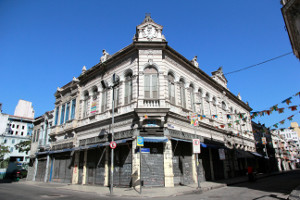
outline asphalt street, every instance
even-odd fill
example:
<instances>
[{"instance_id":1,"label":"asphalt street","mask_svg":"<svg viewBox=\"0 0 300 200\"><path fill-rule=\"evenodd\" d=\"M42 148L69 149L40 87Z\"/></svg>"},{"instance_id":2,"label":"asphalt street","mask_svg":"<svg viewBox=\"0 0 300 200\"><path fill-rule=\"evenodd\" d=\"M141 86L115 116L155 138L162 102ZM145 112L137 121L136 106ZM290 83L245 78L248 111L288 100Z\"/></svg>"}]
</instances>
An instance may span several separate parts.
<instances>
[{"instance_id":1,"label":"asphalt street","mask_svg":"<svg viewBox=\"0 0 300 200\"><path fill-rule=\"evenodd\" d=\"M300 169L295 171L291 171L283 174L268 177L260 179L255 182L248 182L225 187L208 191L201 194L187 194L183 196L172 196L164 198L152 198L150 199L173 200L185 199L194 200L215 200L213 199L231 200L235 199L240 200L280 200L287 199L292 190L300 184ZM85 200L94 199L104 200L107 199L125 199L121 197L101 196L98 194L91 192L80 192L72 190L65 190L52 184L36 185L29 185L20 182L16 183L0 183L0 199L3 200L19 199L26 200L38 200L45 199L49 200L54 199L74 200L87 199Z\"/></svg>"}]
</instances>

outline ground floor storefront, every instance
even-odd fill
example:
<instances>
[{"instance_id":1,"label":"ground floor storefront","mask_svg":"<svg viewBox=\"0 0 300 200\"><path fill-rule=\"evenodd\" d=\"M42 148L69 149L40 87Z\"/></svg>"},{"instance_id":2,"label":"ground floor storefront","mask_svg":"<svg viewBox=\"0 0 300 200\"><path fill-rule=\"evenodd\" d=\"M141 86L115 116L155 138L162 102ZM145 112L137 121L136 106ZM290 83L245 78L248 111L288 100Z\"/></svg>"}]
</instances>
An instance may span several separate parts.
<instances>
[{"instance_id":1,"label":"ground floor storefront","mask_svg":"<svg viewBox=\"0 0 300 200\"><path fill-rule=\"evenodd\" d=\"M165 131L160 135L156 135L138 134L143 136L144 140L144 144L141 148L137 144L137 137L133 133L130 137L116 138L117 147L114 149L113 166L111 160L111 154L112 148L109 146L110 142L106 141L89 143L80 141L78 147L70 148L38 153L34 159L33 170L33 180L47 182L47 181L64 183L109 186L111 178L111 170L113 170L113 185L117 187L134 187L142 185L146 187L160 186L161 187L173 187L176 185L187 185L199 182L219 180L241 176L246 174L248 165L253 165L255 158L251 153L240 150L226 148L222 142L211 142L200 136L172 130L174 131ZM200 139L201 143L201 154L194 154L192 148L192 139Z\"/></svg>"}]
</instances>

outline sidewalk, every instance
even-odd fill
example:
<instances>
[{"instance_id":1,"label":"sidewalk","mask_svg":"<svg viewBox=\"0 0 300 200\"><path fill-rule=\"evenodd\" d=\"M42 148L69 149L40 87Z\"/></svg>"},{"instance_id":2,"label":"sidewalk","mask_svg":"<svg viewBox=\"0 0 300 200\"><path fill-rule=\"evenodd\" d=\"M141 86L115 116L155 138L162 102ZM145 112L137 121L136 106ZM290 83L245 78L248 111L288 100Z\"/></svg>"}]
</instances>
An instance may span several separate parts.
<instances>
[{"instance_id":1,"label":"sidewalk","mask_svg":"<svg viewBox=\"0 0 300 200\"><path fill-rule=\"evenodd\" d=\"M172 188L156 187L143 187L141 195L138 187L137 189L131 188L122 188L114 187L113 192L113 196L117 196L127 198L137 198L146 197L150 198L157 197L165 197L178 196L188 194L199 194L210 190L228 186L241 183L249 181L247 176L243 176L241 177L237 177L229 179L222 180L215 182L200 182L201 189L197 189L197 184L194 184L182 186L176 186ZM110 192L109 187L98 186L90 185L75 185L63 183L54 183L52 182L48 183L28 181L20 181L19 184L25 184L34 185L38 187L44 187L53 188L83 192L95 193L101 196L110 196ZM284 173L285 172L275 172L277 173L261 174L257 174L257 179L265 178L265 177L277 175ZM293 195L297 196L299 193Z\"/></svg>"},{"instance_id":2,"label":"sidewalk","mask_svg":"<svg viewBox=\"0 0 300 200\"><path fill-rule=\"evenodd\" d=\"M227 185L223 183L207 182L200 183L201 189L197 189L197 184L188 185L184 186L176 186L172 188L156 187L142 187L142 194L138 193L140 192L139 188L136 189L132 188L123 188L113 187L113 196L117 196L129 198L137 198L146 197L150 198L157 197L163 197L178 196L188 194L195 194L218 188L224 187ZM98 186L88 185L76 185L60 183L48 183L28 181L22 181L18 184L24 184L33 185L39 187L54 188L66 190L70 190L82 192L96 193L101 196L110 196L109 187Z\"/></svg>"}]
</instances>

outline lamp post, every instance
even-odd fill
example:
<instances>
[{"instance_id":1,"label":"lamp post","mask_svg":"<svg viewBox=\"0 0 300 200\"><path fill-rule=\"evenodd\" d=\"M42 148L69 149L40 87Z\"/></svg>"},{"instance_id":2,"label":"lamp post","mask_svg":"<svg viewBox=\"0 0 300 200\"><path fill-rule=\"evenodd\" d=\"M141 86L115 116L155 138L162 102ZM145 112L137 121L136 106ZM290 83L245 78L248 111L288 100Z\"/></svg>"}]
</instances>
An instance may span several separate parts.
<instances>
[{"instance_id":1,"label":"lamp post","mask_svg":"<svg viewBox=\"0 0 300 200\"><path fill-rule=\"evenodd\" d=\"M113 90L112 95L112 123L111 130L112 130L111 134L112 134L111 138L111 142L114 142L114 109L115 87L117 87L119 83L119 76L114 73L112 77L112 85L108 85L107 81L103 80L101 82L103 88L106 89L111 89ZM114 165L114 148L111 148L111 160L110 183L110 195L114 194L113 193L113 187Z\"/></svg>"}]
</instances>

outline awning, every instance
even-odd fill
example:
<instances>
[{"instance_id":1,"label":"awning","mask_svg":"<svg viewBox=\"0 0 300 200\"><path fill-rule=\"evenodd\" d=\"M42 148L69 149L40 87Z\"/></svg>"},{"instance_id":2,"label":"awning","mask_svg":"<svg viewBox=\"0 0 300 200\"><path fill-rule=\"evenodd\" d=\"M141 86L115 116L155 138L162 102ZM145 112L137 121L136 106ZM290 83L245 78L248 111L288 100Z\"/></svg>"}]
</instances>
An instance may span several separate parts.
<instances>
[{"instance_id":1,"label":"awning","mask_svg":"<svg viewBox=\"0 0 300 200\"><path fill-rule=\"evenodd\" d=\"M171 139L173 140L187 142L192 143L192 140L188 140L176 138L172 137Z\"/></svg>"},{"instance_id":2,"label":"awning","mask_svg":"<svg viewBox=\"0 0 300 200\"><path fill-rule=\"evenodd\" d=\"M256 152L249 152L255 156L259 157L263 157L264 156Z\"/></svg>"},{"instance_id":3,"label":"awning","mask_svg":"<svg viewBox=\"0 0 300 200\"><path fill-rule=\"evenodd\" d=\"M254 156L250 153L246 151L238 150L236 150L237 154L237 158L254 158Z\"/></svg>"},{"instance_id":4,"label":"awning","mask_svg":"<svg viewBox=\"0 0 300 200\"><path fill-rule=\"evenodd\" d=\"M163 143L168 141L168 138L166 137L144 137L144 142L159 143Z\"/></svg>"},{"instance_id":5,"label":"awning","mask_svg":"<svg viewBox=\"0 0 300 200\"><path fill-rule=\"evenodd\" d=\"M72 148L57 150L41 152L37 152L36 155L50 154L59 153L74 151L83 150L93 148L101 147L105 146L109 146L110 142L104 142L106 143L92 144L94 145L83 146ZM132 140L132 138L130 138L128 139L118 140L114 141L118 144L125 143L128 141Z\"/></svg>"}]
</instances>

